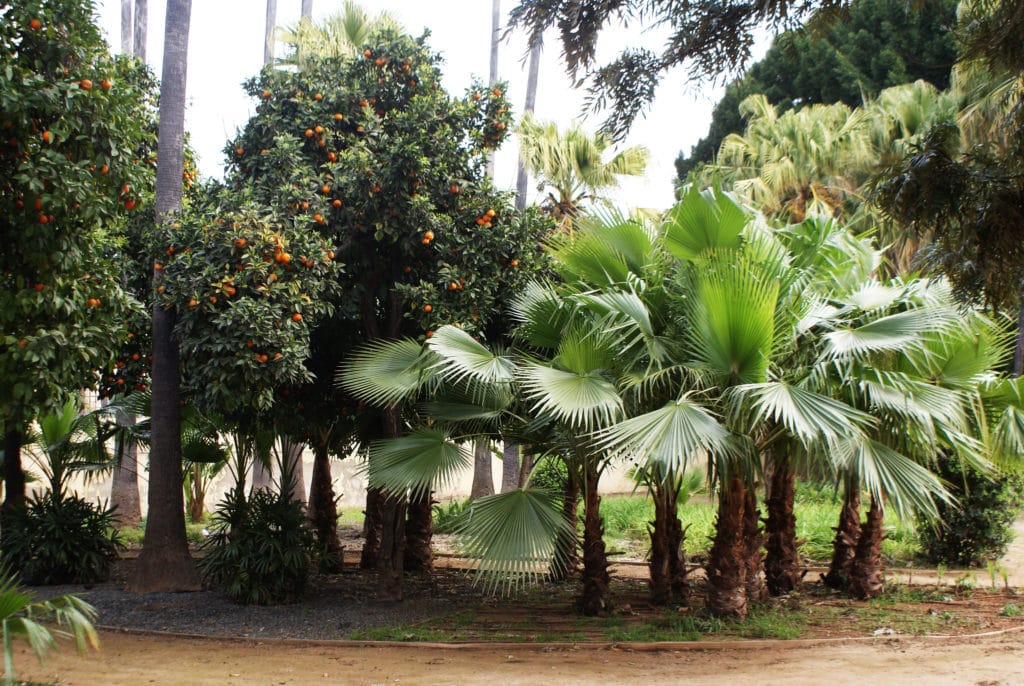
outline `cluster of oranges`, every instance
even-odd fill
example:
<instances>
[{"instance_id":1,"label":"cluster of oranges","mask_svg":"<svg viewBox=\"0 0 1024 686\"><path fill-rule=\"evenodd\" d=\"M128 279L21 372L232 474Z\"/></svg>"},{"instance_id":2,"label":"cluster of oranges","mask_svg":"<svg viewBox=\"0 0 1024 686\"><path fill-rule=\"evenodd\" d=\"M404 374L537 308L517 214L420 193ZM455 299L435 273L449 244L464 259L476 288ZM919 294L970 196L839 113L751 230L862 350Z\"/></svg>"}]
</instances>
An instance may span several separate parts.
<instances>
[{"instance_id":1,"label":"cluster of oranges","mask_svg":"<svg viewBox=\"0 0 1024 686\"><path fill-rule=\"evenodd\" d=\"M476 218L476 225L483 227L491 227L493 218L497 215L494 209L488 209L485 213L480 216Z\"/></svg>"}]
</instances>

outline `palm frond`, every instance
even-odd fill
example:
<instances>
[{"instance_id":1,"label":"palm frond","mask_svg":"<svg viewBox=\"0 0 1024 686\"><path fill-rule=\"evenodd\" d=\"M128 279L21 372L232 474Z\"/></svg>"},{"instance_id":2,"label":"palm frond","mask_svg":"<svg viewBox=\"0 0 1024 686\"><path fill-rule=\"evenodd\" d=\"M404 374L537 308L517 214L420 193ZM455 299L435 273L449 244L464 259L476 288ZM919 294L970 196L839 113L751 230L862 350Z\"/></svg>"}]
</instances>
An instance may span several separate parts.
<instances>
[{"instance_id":1,"label":"palm frond","mask_svg":"<svg viewBox=\"0 0 1024 686\"><path fill-rule=\"evenodd\" d=\"M414 396L423 385L431 367L438 362L436 355L426 350L418 343L410 339L374 341L359 349L339 367L335 380L338 385L362 400L380 406L391 405Z\"/></svg>"},{"instance_id":2,"label":"palm frond","mask_svg":"<svg viewBox=\"0 0 1024 686\"><path fill-rule=\"evenodd\" d=\"M661 229L666 249L673 255L682 260L689 261L706 252L724 248L737 248L741 243L741 235L749 220L748 216L742 208L720 191L714 190L701 191L692 185L684 198L669 211L667 220Z\"/></svg>"},{"instance_id":3,"label":"palm frond","mask_svg":"<svg viewBox=\"0 0 1024 686\"><path fill-rule=\"evenodd\" d=\"M562 421L576 428L587 430L612 423L622 412L622 401L614 384L604 378L598 370L580 373L567 371L529 362L520 370L521 380L526 399L533 404L535 410L542 413L550 413Z\"/></svg>"},{"instance_id":4,"label":"palm frond","mask_svg":"<svg viewBox=\"0 0 1024 686\"><path fill-rule=\"evenodd\" d=\"M489 350L460 328L449 325L445 325L436 330L433 336L427 340L427 347L436 354L437 358L433 369L439 370L446 381L457 384L469 379L488 384L507 384L513 382L515 371L515 363L509 358Z\"/></svg>"},{"instance_id":5,"label":"palm frond","mask_svg":"<svg viewBox=\"0 0 1024 686\"><path fill-rule=\"evenodd\" d=\"M878 500L887 502L901 519L909 519L917 513L934 521L939 517L936 501L952 502L953 498L933 473L913 460L875 440L858 440L852 442L849 469L858 476L863 487Z\"/></svg>"},{"instance_id":6,"label":"palm frond","mask_svg":"<svg viewBox=\"0 0 1024 686\"><path fill-rule=\"evenodd\" d=\"M730 389L729 394L734 413L744 415L752 427L767 421L783 426L806 446L823 442L830 445L862 433L874 422L873 416L828 396L782 382L767 382L756 384L746 384ZM736 411L741 407L751 407L752 413Z\"/></svg>"},{"instance_id":7,"label":"palm frond","mask_svg":"<svg viewBox=\"0 0 1024 686\"><path fill-rule=\"evenodd\" d=\"M937 332L956 323L958 316L954 309L925 307L897 313L878 318L856 327L844 328L825 334L825 355L829 358L859 358L877 352L905 352L909 349L919 348L923 341L923 336Z\"/></svg>"},{"instance_id":8,"label":"palm frond","mask_svg":"<svg viewBox=\"0 0 1024 686\"><path fill-rule=\"evenodd\" d=\"M370 444L367 472L370 485L397 494L411 493L415 496L427 495L434 488L449 484L459 473L470 465L470 459L466 452L443 431L421 426L408 435L399 438L376 441Z\"/></svg>"}]
</instances>

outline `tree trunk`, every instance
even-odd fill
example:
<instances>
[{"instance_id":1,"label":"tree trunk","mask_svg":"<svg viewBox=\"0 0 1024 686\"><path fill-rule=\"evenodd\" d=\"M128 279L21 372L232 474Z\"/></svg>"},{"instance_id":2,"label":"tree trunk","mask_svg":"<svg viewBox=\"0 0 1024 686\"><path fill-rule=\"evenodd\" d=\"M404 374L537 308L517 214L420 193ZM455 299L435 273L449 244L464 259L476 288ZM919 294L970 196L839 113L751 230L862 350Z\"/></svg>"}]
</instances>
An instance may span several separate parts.
<instances>
[{"instance_id":1,"label":"tree trunk","mask_svg":"<svg viewBox=\"0 0 1024 686\"><path fill-rule=\"evenodd\" d=\"M141 520L141 506L138 482L138 447L136 442L129 439L125 441L120 434L116 440L115 452L118 457L118 462L113 471L110 498L110 504L115 508L119 527L135 527ZM118 425L125 428L134 426L137 421L133 413L117 411L116 420Z\"/></svg>"},{"instance_id":2,"label":"tree trunk","mask_svg":"<svg viewBox=\"0 0 1024 686\"><path fill-rule=\"evenodd\" d=\"M364 513L364 545L361 553L360 568L365 569L375 569L379 561L383 519L383 494L379 488L368 488Z\"/></svg>"},{"instance_id":3,"label":"tree trunk","mask_svg":"<svg viewBox=\"0 0 1024 686\"><path fill-rule=\"evenodd\" d=\"M264 64L271 64L274 58L274 31L276 23L276 0L267 0L266 5L265 37L264 52Z\"/></svg>"},{"instance_id":4,"label":"tree trunk","mask_svg":"<svg viewBox=\"0 0 1024 686\"><path fill-rule=\"evenodd\" d=\"M794 511L795 487L795 471L787 454L773 454L768 465L770 470L767 495L766 546L765 574L768 593L773 596L781 596L796 590L801 580L800 560L796 538L796 521Z\"/></svg>"},{"instance_id":5,"label":"tree trunk","mask_svg":"<svg viewBox=\"0 0 1024 686\"><path fill-rule=\"evenodd\" d=\"M1024 375L1024 292L1021 293L1021 304L1018 319L1018 326L1013 367L1013 373L1016 378Z\"/></svg>"},{"instance_id":6,"label":"tree trunk","mask_svg":"<svg viewBox=\"0 0 1024 686\"><path fill-rule=\"evenodd\" d=\"M745 618L747 613L746 572L747 568L744 558L747 552L744 536L745 485L740 476L735 475L720 486L716 531L706 568L708 581L707 609L713 616Z\"/></svg>"},{"instance_id":7,"label":"tree trunk","mask_svg":"<svg viewBox=\"0 0 1024 686\"><path fill-rule=\"evenodd\" d=\"M198 464L193 464L192 468L191 491L188 505L189 511L189 518L192 523L197 523L201 521L205 512L205 490L202 477L202 467Z\"/></svg>"},{"instance_id":8,"label":"tree trunk","mask_svg":"<svg viewBox=\"0 0 1024 686\"><path fill-rule=\"evenodd\" d=\"M522 452L521 456L518 482L519 488L525 488L528 482L534 466L534 457L532 453L527 450Z\"/></svg>"},{"instance_id":9,"label":"tree trunk","mask_svg":"<svg viewBox=\"0 0 1024 686\"><path fill-rule=\"evenodd\" d=\"M405 536L406 516L408 505L405 494L381 493L383 499L381 525L380 550L377 562L379 599L387 601L401 601L403 596L403 586L404 560L406 544ZM401 434L401 416L398 407L392 406L384 410L382 438L398 438Z\"/></svg>"},{"instance_id":10,"label":"tree trunk","mask_svg":"<svg viewBox=\"0 0 1024 686\"><path fill-rule=\"evenodd\" d=\"M652 493L655 506L655 517L649 528L651 543L650 579L652 594L652 604L663 605L673 601L685 604L688 599L688 583L686 576L685 559L682 552L683 529L678 517L678 491L673 481L661 481L654 485Z\"/></svg>"},{"instance_id":11,"label":"tree trunk","mask_svg":"<svg viewBox=\"0 0 1024 686\"><path fill-rule=\"evenodd\" d=\"M127 587L130 592L183 591L200 590L199 574L189 553L185 531L182 475L179 393L179 350L174 334L175 312L156 303L153 308L153 343L150 466L147 525L142 549ZM185 95L191 0L168 0L159 116L156 214L158 221L167 222L181 210ZM136 20L145 15L144 3L136 2ZM154 280L159 280L159 273L154 272Z\"/></svg>"},{"instance_id":12,"label":"tree trunk","mask_svg":"<svg viewBox=\"0 0 1024 686\"><path fill-rule=\"evenodd\" d=\"M579 603L581 611L584 615L593 616L606 613L610 608L608 563L603 536L603 525L600 518L600 498L598 491L599 473L596 466L588 461L584 466L584 527L582 593Z\"/></svg>"},{"instance_id":13,"label":"tree trunk","mask_svg":"<svg viewBox=\"0 0 1024 686\"><path fill-rule=\"evenodd\" d=\"M301 18L307 18L312 19L313 0L302 0L301 5Z\"/></svg>"},{"instance_id":14,"label":"tree trunk","mask_svg":"<svg viewBox=\"0 0 1024 686\"><path fill-rule=\"evenodd\" d=\"M307 501L305 489L304 466L303 456L304 444L283 435L281 440L282 458L286 468L282 470L282 481L284 481L286 471L288 476L288 482L287 486L290 493L290 499L302 503L304 507ZM282 483L280 487L285 488L286 484Z\"/></svg>"},{"instance_id":15,"label":"tree trunk","mask_svg":"<svg viewBox=\"0 0 1024 686\"><path fill-rule=\"evenodd\" d=\"M556 544L563 560L565 560L564 567L553 567L550 577L553 581L564 581L575 571L579 563L578 548L578 513L579 485L578 470L575 465L568 463L567 478L563 492L562 503L562 516L569 525L562 536L557 540Z\"/></svg>"},{"instance_id":16,"label":"tree trunk","mask_svg":"<svg viewBox=\"0 0 1024 686\"><path fill-rule=\"evenodd\" d=\"M524 114L533 112L535 108L539 72L540 58L543 46L543 39L539 35L537 40L531 45L528 72L528 77L524 107ZM522 212L526 208L527 200L528 174L520 154L518 165L515 206L518 212Z\"/></svg>"},{"instance_id":17,"label":"tree trunk","mask_svg":"<svg viewBox=\"0 0 1024 686\"><path fill-rule=\"evenodd\" d=\"M328 573L336 573L341 571L342 563L342 548L338 538L336 497L334 492L328 445L329 434L321 437L314 449L313 471L307 512L313 525L321 551L321 571Z\"/></svg>"},{"instance_id":18,"label":"tree trunk","mask_svg":"<svg viewBox=\"0 0 1024 686\"><path fill-rule=\"evenodd\" d=\"M474 499L494 494L492 467L492 456L489 440L481 438L474 441L474 472L470 498Z\"/></svg>"},{"instance_id":19,"label":"tree trunk","mask_svg":"<svg viewBox=\"0 0 1024 686\"><path fill-rule=\"evenodd\" d=\"M274 487L273 475L269 465L265 465L258 456L254 456L251 472L252 476L252 483L251 490L254 492L260 490L265 490L272 491Z\"/></svg>"},{"instance_id":20,"label":"tree trunk","mask_svg":"<svg viewBox=\"0 0 1024 686\"><path fill-rule=\"evenodd\" d=\"M406 537L406 550L404 564L405 571L421 573L430 573L433 569L432 534L432 499L429 492L423 495L410 499L405 533Z\"/></svg>"},{"instance_id":21,"label":"tree trunk","mask_svg":"<svg viewBox=\"0 0 1024 686\"><path fill-rule=\"evenodd\" d=\"M148 0L135 0L134 19L134 28L133 45L134 55L139 58L142 62L146 62L147 56L148 20ZM191 0L188 0L188 11L191 12ZM165 58L167 52L165 46Z\"/></svg>"},{"instance_id":22,"label":"tree trunk","mask_svg":"<svg viewBox=\"0 0 1024 686\"><path fill-rule=\"evenodd\" d=\"M756 487L751 486L746 489L743 516L743 533L746 552L745 561L746 573L745 585L748 602L762 602L767 596L767 590L762 576L764 557L763 549L764 541L764 535L761 527L760 512L758 508Z\"/></svg>"},{"instance_id":23,"label":"tree trunk","mask_svg":"<svg viewBox=\"0 0 1024 686\"><path fill-rule=\"evenodd\" d=\"M489 66L489 85L493 88L499 79L499 52L501 21L501 17L500 0L492 0L492 17L490 55ZM495 170L495 162L494 151L488 153L486 173L488 177L493 179Z\"/></svg>"},{"instance_id":24,"label":"tree trunk","mask_svg":"<svg viewBox=\"0 0 1024 686\"><path fill-rule=\"evenodd\" d=\"M860 515L860 491L859 480L852 475L847 481L843 504L833 544L833 553L828 573L821 578L826 586L838 590L846 590L850 581L851 569L856 547L861 536Z\"/></svg>"},{"instance_id":25,"label":"tree trunk","mask_svg":"<svg viewBox=\"0 0 1024 686\"><path fill-rule=\"evenodd\" d=\"M861 529L861 533L851 567L849 590L850 596L856 599L867 599L876 597L882 592L884 585L882 570L881 550L884 537L884 510L882 505L872 496L867 518Z\"/></svg>"},{"instance_id":26,"label":"tree trunk","mask_svg":"<svg viewBox=\"0 0 1024 686\"><path fill-rule=\"evenodd\" d=\"M132 0L121 0L121 14L120 29L121 53L125 55L133 55L133 11Z\"/></svg>"},{"instance_id":27,"label":"tree trunk","mask_svg":"<svg viewBox=\"0 0 1024 686\"><path fill-rule=\"evenodd\" d=\"M5 497L1 508L0 506L0 550L6 549L6 539L10 531L9 521L12 514L25 508L26 494L26 482L21 460L21 450L23 439L23 431L19 428L11 428L14 423L8 416L5 420L3 472Z\"/></svg>"},{"instance_id":28,"label":"tree trunk","mask_svg":"<svg viewBox=\"0 0 1024 686\"><path fill-rule=\"evenodd\" d=\"M520 448L519 444L511 441L503 441L502 462L502 468L501 493L506 493L516 489L519 485L520 473L520 462L519 458Z\"/></svg>"}]
</instances>

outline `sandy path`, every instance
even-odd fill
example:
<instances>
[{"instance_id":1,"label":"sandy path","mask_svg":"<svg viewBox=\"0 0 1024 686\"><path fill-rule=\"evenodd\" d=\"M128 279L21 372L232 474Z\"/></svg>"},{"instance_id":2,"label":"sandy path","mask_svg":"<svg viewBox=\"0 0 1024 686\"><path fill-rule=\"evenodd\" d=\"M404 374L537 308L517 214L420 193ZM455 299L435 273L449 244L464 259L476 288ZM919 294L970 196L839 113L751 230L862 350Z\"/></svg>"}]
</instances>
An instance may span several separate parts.
<instances>
[{"instance_id":1,"label":"sandy path","mask_svg":"<svg viewBox=\"0 0 1024 686\"><path fill-rule=\"evenodd\" d=\"M157 684L199 686L229 684L295 686L317 684L389 685L394 684L562 684L716 684L729 683L769 685L808 684L962 684L992 686L1024 683L1024 633L1016 632L1001 635L954 641L939 639L901 639L794 646L770 642L749 643L737 648L642 652L619 649L561 649L490 647L468 650L385 647L304 646L106 634L102 654L80 657L64 650L41 667L22 649L17 653L18 676L76 686Z\"/></svg>"}]
</instances>

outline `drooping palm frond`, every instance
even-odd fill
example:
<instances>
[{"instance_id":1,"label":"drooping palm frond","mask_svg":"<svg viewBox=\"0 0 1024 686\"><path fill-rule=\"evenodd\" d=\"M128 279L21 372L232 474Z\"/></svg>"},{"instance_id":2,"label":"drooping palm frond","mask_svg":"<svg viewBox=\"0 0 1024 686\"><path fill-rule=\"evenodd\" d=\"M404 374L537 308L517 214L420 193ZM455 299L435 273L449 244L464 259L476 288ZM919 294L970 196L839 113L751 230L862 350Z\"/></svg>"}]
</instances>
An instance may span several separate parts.
<instances>
[{"instance_id":1,"label":"drooping palm frond","mask_svg":"<svg viewBox=\"0 0 1024 686\"><path fill-rule=\"evenodd\" d=\"M507 592L514 591L523 584L534 581L562 568L568 563L564 546L557 545L572 529L561 513L561 507L555 494L538 488L527 488L475 499L456 525L457 539L463 552L473 563L480 579L492 591L501 588Z\"/></svg>"},{"instance_id":2,"label":"drooping palm frond","mask_svg":"<svg viewBox=\"0 0 1024 686\"><path fill-rule=\"evenodd\" d=\"M939 517L936 501L952 502L953 498L934 474L910 458L877 441L869 439L857 439L841 445L833 456L847 461L841 466L858 477L863 488L867 490L880 502L887 502L900 518L907 520L917 513L932 521Z\"/></svg>"},{"instance_id":3,"label":"drooping palm frond","mask_svg":"<svg viewBox=\"0 0 1024 686\"><path fill-rule=\"evenodd\" d=\"M426 343L427 347L436 354L437 359L433 368L440 372L445 381L455 384L463 383L469 379L485 384L510 384L514 379L516 366L513 360L485 347L462 329L449 325L445 325L436 330L433 336Z\"/></svg>"},{"instance_id":4,"label":"drooping palm frond","mask_svg":"<svg viewBox=\"0 0 1024 686\"><path fill-rule=\"evenodd\" d=\"M696 186L691 186L685 196L669 212L660 232L666 249L678 259L689 261L709 251L725 248L735 249L740 246L742 233L750 218L744 210L720 190L698 190Z\"/></svg>"},{"instance_id":5,"label":"drooping palm frond","mask_svg":"<svg viewBox=\"0 0 1024 686\"><path fill-rule=\"evenodd\" d=\"M394 340L376 340L359 349L339 367L335 378L336 384L365 401L381 406L391 405L412 397L421 389L429 375L429 371L438 361L436 355L411 339Z\"/></svg>"},{"instance_id":6,"label":"drooping palm frond","mask_svg":"<svg viewBox=\"0 0 1024 686\"><path fill-rule=\"evenodd\" d=\"M806 446L821 443L831 445L863 433L875 421L871 415L833 398L813 391L781 382L739 385L729 390L727 394L735 416L744 418L749 430L765 422L771 422L782 426Z\"/></svg>"},{"instance_id":7,"label":"drooping palm frond","mask_svg":"<svg viewBox=\"0 0 1024 686\"><path fill-rule=\"evenodd\" d=\"M966 405L964 396L958 391L944 388L900 372L868 368L859 371L859 385L869 403L876 412L894 414L898 417L924 425L939 423L958 430L964 430L966 423Z\"/></svg>"},{"instance_id":8,"label":"drooping palm frond","mask_svg":"<svg viewBox=\"0 0 1024 686\"><path fill-rule=\"evenodd\" d=\"M572 318L572 309L553 287L531 281L512 302L510 309L513 318L519 325L516 331L517 336L533 348L555 350L561 341L562 333L567 327Z\"/></svg>"},{"instance_id":9,"label":"drooping palm frond","mask_svg":"<svg viewBox=\"0 0 1024 686\"><path fill-rule=\"evenodd\" d=\"M420 426L404 437L376 441L370 444L367 472L370 487L378 487L392 493L403 494L409 492L416 496L426 495L433 489L447 485L472 462L465 450L444 431Z\"/></svg>"},{"instance_id":10,"label":"drooping palm frond","mask_svg":"<svg viewBox=\"0 0 1024 686\"><path fill-rule=\"evenodd\" d=\"M922 346L925 336L957 324L960 317L954 308L923 307L880 317L858 326L841 328L826 334L824 356L828 358L862 358L876 352L902 352Z\"/></svg>"},{"instance_id":11,"label":"drooping palm frond","mask_svg":"<svg viewBox=\"0 0 1024 686\"><path fill-rule=\"evenodd\" d=\"M573 427L589 431L594 428L612 423L622 412L622 400L614 384L605 378L599 370L577 372L558 369L529 361L521 368L520 377L525 399L539 413L549 413Z\"/></svg>"}]
</instances>

